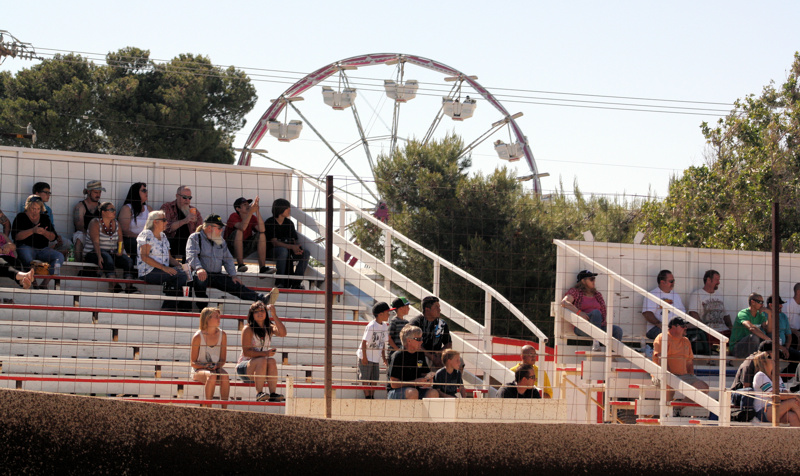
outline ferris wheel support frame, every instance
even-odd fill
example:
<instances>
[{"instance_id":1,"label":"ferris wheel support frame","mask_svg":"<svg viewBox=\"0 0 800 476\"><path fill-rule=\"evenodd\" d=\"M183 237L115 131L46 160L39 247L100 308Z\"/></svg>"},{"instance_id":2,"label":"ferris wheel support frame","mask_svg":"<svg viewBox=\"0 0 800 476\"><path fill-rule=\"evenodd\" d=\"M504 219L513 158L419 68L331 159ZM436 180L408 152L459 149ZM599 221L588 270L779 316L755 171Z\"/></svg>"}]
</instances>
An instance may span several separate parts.
<instances>
[{"instance_id":1,"label":"ferris wheel support frame","mask_svg":"<svg viewBox=\"0 0 800 476\"><path fill-rule=\"evenodd\" d=\"M345 67L356 67L378 65L402 61L452 77L458 77L468 84L490 104L501 113L503 118L509 118L508 125L516 140L522 144L524 156L532 174L532 185L534 193L541 194L541 184L539 178L539 173L530 147L521 129L511 115L499 101L485 88L473 78L447 65L421 56L393 53L378 53L351 57L325 66L307 75L288 88L280 97L293 99L331 76ZM255 149L268 131L267 125L269 120L275 119L286 106L286 101L274 101L262 115L249 135L244 147L246 149ZM237 165L250 165L250 156L243 151L237 160Z\"/></svg>"}]
</instances>

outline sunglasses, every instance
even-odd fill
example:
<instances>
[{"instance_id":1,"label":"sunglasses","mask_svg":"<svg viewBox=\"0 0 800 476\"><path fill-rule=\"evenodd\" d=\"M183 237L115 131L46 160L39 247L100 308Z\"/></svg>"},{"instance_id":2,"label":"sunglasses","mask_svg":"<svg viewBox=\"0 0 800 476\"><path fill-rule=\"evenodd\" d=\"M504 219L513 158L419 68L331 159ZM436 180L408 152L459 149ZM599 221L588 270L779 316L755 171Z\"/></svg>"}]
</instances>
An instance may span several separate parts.
<instances>
[{"instance_id":1,"label":"sunglasses","mask_svg":"<svg viewBox=\"0 0 800 476\"><path fill-rule=\"evenodd\" d=\"M144 188L140 189L140 192L145 193L149 192L148 191L148 189L147 188Z\"/></svg>"},{"instance_id":2,"label":"sunglasses","mask_svg":"<svg viewBox=\"0 0 800 476\"><path fill-rule=\"evenodd\" d=\"M667 280L667 282L672 284L676 282L675 281L674 279L670 280Z\"/></svg>"},{"instance_id":3,"label":"sunglasses","mask_svg":"<svg viewBox=\"0 0 800 476\"><path fill-rule=\"evenodd\" d=\"M752 301L759 304L763 304L763 300L759 300L753 299Z\"/></svg>"},{"instance_id":4,"label":"sunglasses","mask_svg":"<svg viewBox=\"0 0 800 476\"><path fill-rule=\"evenodd\" d=\"M424 340L420 337L413 337L415 338L411 338L411 340L417 341L421 341Z\"/></svg>"},{"instance_id":5,"label":"sunglasses","mask_svg":"<svg viewBox=\"0 0 800 476\"><path fill-rule=\"evenodd\" d=\"M190 194L189 196L184 195L180 195L181 198L186 200L190 200L193 198Z\"/></svg>"},{"instance_id":6,"label":"sunglasses","mask_svg":"<svg viewBox=\"0 0 800 476\"><path fill-rule=\"evenodd\" d=\"M107 212L109 211L112 212L116 212L116 209L114 208L107 208L101 211Z\"/></svg>"},{"instance_id":7,"label":"sunglasses","mask_svg":"<svg viewBox=\"0 0 800 476\"><path fill-rule=\"evenodd\" d=\"M42 194L51 195L52 195L52 192L50 191L43 191L38 193Z\"/></svg>"}]
</instances>

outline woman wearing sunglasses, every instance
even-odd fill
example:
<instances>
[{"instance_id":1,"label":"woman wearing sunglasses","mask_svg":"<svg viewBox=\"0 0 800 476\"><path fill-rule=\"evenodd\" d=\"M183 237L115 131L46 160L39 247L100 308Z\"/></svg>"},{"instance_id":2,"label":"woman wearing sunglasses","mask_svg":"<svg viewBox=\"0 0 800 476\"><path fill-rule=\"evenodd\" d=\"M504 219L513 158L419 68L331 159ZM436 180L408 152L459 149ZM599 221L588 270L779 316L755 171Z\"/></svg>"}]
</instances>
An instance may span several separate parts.
<instances>
[{"instance_id":1,"label":"woman wearing sunglasses","mask_svg":"<svg viewBox=\"0 0 800 476\"><path fill-rule=\"evenodd\" d=\"M106 278L115 278L115 267L122 268L125 279L133 279L133 261L122 248L122 236L118 222L115 218L116 210L111 202L102 202L98 208L101 213L100 218L95 218L90 221L87 229L88 237L84 246L85 258L87 262L96 263ZM109 282L109 292L118 293L123 290L119 283ZM125 288L126 293L137 293L138 289L130 283Z\"/></svg>"},{"instance_id":2,"label":"woman wearing sunglasses","mask_svg":"<svg viewBox=\"0 0 800 476\"><path fill-rule=\"evenodd\" d=\"M581 317L587 320L600 329L606 332L606 306L602 295L596 288L596 276L599 275L588 270L583 270L578 273L576 285L567 291L561 302L562 307L571 311ZM612 337L618 340L622 338L623 332L619 326L614 325L612 331ZM587 334L575 327L575 334L579 336L587 336ZM595 341L593 349L597 349L600 345Z\"/></svg>"}]
</instances>

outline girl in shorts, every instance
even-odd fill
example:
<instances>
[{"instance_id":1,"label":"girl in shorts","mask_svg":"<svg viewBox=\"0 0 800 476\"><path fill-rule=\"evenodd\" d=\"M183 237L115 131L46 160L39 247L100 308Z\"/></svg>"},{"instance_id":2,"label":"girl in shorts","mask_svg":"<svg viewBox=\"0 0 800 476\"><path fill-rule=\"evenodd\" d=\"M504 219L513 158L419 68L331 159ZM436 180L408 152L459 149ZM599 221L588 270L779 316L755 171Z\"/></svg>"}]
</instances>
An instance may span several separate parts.
<instances>
[{"instance_id":1,"label":"girl in shorts","mask_svg":"<svg viewBox=\"0 0 800 476\"><path fill-rule=\"evenodd\" d=\"M225 332L220 329L220 309L208 307L201 311L199 329L191 339L191 379L205 384L205 400L213 399L214 391L218 380L220 387L220 398L224 401L228 401L230 387L229 376L223 368L226 362L227 346L227 337ZM222 404L223 409L227 408L227 404ZM208 404L203 406L212 406Z\"/></svg>"},{"instance_id":2,"label":"girl in shorts","mask_svg":"<svg viewBox=\"0 0 800 476\"><path fill-rule=\"evenodd\" d=\"M279 318L273 304L266 305L260 301L256 301L250 306L247 318L247 325L241 334L242 352L238 360L236 369L238 374L244 382L255 384L257 393L256 400L261 401L280 402L284 401L284 396L276 393L277 379L277 365L274 357L276 349L270 346L272 337L285 337L287 333L284 325ZM269 393L263 392L265 379L268 383Z\"/></svg>"}]
</instances>

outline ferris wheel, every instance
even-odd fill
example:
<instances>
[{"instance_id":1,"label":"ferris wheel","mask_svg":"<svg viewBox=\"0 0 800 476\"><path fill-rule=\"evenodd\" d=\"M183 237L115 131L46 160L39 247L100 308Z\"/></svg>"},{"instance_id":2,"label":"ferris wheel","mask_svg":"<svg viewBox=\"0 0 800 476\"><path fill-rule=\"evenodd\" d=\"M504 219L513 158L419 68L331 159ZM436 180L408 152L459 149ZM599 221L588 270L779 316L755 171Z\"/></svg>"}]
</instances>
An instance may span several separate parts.
<instances>
[{"instance_id":1,"label":"ferris wheel","mask_svg":"<svg viewBox=\"0 0 800 476\"><path fill-rule=\"evenodd\" d=\"M379 53L352 57L328 64L297 81L271 103L249 135L236 164L250 165L253 153L268 134L278 141L277 147L286 152L289 143L309 134L331 157L325 173L336 163L342 164L369 192L377 203L380 199L355 170L357 162L367 162L370 173L374 171L375 159L378 153L392 153L412 135L424 144L433 139L444 121L461 134L465 145L460 153L462 157L475 151L479 146L487 150L486 140L499 133L503 137L490 143L497 158L511 162L525 159L531 174L519 177L520 181L532 181L533 193L541 194L540 178L549 174L539 174L528 141L516 121L523 113L511 114L490 92L478 83L476 76L470 76L442 63L419 56L393 53ZM353 70L380 65L394 67L381 87L374 79L359 77ZM299 105L316 85L320 86L322 101ZM352 124L341 116L331 118L329 110L339 114L347 110L351 111L353 118ZM370 108L372 112L365 123L358 109ZM427 82L412 78L416 75L431 77ZM471 121L470 127L462 129L461 125ZM376 133L374 129L385 129L385 133ZM366 159L351 159L354 154ZM346 132L342 132L343 124L348 124ZM312 112L324 107L326 112ZM386 120L380 118L380 112L387 116ZM387 109L392 109L389 122ZM380 101L374 100L380 93ZM372 102L366 97L372 95Z\"/></svg>"}]
</instances>

